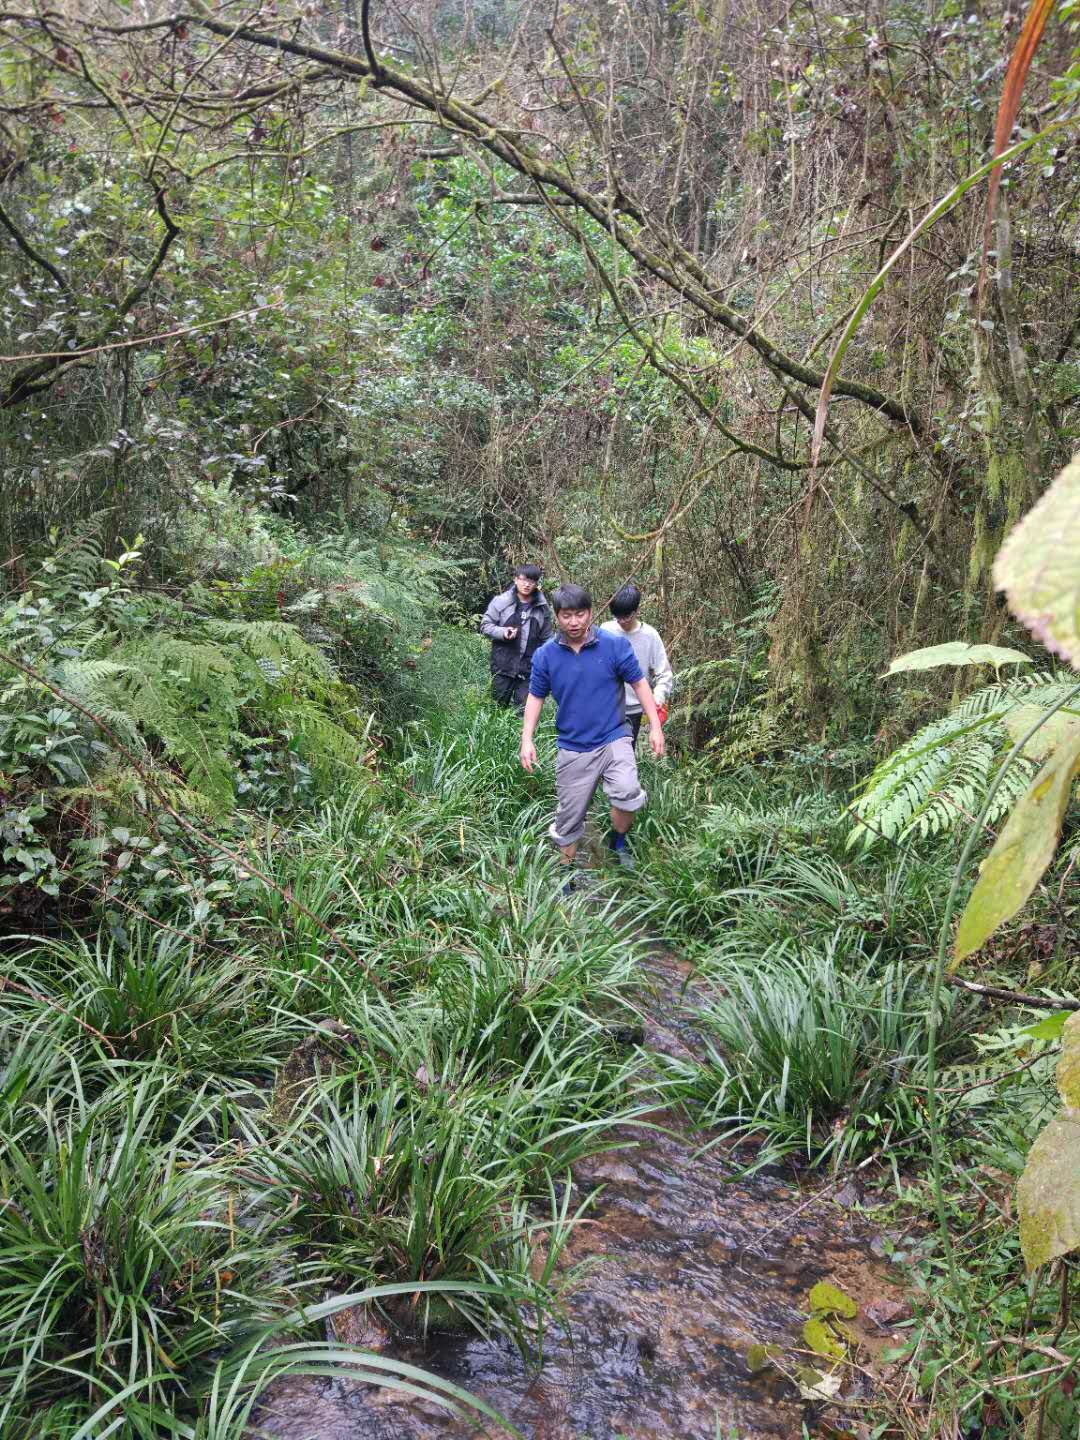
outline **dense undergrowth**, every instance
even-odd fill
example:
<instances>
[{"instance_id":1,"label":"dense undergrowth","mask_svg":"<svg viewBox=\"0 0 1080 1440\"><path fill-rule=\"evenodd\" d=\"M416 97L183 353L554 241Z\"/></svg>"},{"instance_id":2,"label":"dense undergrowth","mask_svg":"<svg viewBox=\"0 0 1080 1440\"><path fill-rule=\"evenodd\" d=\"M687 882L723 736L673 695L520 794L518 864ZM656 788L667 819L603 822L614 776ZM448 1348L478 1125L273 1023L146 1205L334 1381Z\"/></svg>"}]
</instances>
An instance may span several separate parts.
<instances>
[{"instance_id":1,"label":"dense undergrowth","mask_svg":"<svg viewBox=\"0 0 1080 1440\"><path fill-rule=\"evenodd\" d=\"M391 1323L411 1333L460 1325L500 1335L535 1356L569 1281L558 1260L573 1221L567 1168L664 1089L710 1144L725 1143L751 1170L775 1162L837 1180L858 1167L878 1224L890 1226L917 1300L908 1366L886 1383L878 1434L1016 1434L1038 1388L1039 1345L1058 1356L1050 1418L1075 1424L1067 1370L1079 1351L1067 1322L1073 1272L1062 1266L1052 1286L1025 1281L1007 1199L1032 1137L1052 1105L1056 1041L1021 1007L991 1016L982 998L946 990L938 1046L953 1261L932 1226L926 1094L930 972L957 851L952 835L905 834L861 845L846 773L809 755L741 763L705 753L647 767L651 802L633 837L641 868L604 881L591 901L564 903L542 834L553 799L550 765L527 777L517 763L517 723L484 701L480 641L424 618L434 601L419 570L385 578L382 604L361 547L261 519L254 543L150 582L137 548L105 556L92 538L57 542L27 567L2 616L4 1006L0 1018L0 1355L2 1436L82 1440L116 1419L124 1436L238 1437L263 1386L287 1366L344 1367L385 1384L438 1384L323 1339L326 1318L372 1290ZM642 930L664 937L695 963L686 998L703 1043L693 1060L647 1057L634 1047ZM1074 999L1067 854L1035 917L985 957L982 980ZM413 586L409 605L386 599L390 585Z\"/></svg>"},{"instance_id":2,"label":"dense undergrowth","mask_svg":"<svg viewBox=\"0 0 1080 1440\"><path fill-rule=\"evenodd\" d=\"M651 923L697 962L689 994L705 1049L690 1062L667 1062L674 1089L708 1134L732 1142L750 1170L778 1161L816 1168L839 1182L858 1173L864 1204L904 1273L915 1307L903 1345L893 1347L868 1434L884 1435L1073 1436L1080 1419L1070 1378L1080 1361L1080 1342L1070 1318L1077 1278L1068 1261L1028 1276L1016 1229L1014 1190L1033 1138L1055 1110L1059 1027L1046 1011L1075 1004L1075 904L1066 897L1076 853L1073 836L1034 911L986 952L977 980L985 986L1034 993L1036 1005L990 1003L962 989L945 990L937 1047L943 1152L943 1194L952 1254L947 1255L936 1222L927 1101L927 1052L931 971L958 847L949 835L853 848L859 830L846 789L829 788L811 769L780 762L705 781L675 774L652 784L653 802L637 837L649 847L649 863L634 883L651 906Z\"/></svg>"},{"instance_id":3,"label":"dense undergrowth","mask_svg":"<svg viewBox=\"0 0 1080 1440\"><path fill-rule=\"evenodd\" d=\"M343 1346L319 1352L320 1320L351 1296L390 1286L379 1302L404 1330L468 1325L537 1353L567 1277L554 1269L571 1222L566 1168L634 1108L638 1062L627 1043L637 952L622 930L623 900L571 915L559 902L550 861L539 847L539 814L551 797L518 770L513 719L466 700L450 714L431 707L377 742L361 693L314 626L303 636L294 616L223 619L198 591L136 587L86 543L61 561L46 555L37 584L14 597L5 614L3 758L7 821L24 828L5 845L0 1178L0 1435L83 1437L116 1423L130 1436L240 1436L254 1392L301 1353L307 1366L350 1361ZM462 679L456 633L446 629L407 673L437 696L441 675ZM355 602L338 645L363 663L364 608ZM406 1368L366 1359L357 1372L391 1383L424 1383ZM302 1348L260 1349L269 1336ZM228 599L256 586L230 581Z\"/></svg>"},{"instance_id":4,"label":"dense undergrowth","mask_svg":"<svg viewBox=\"0 0 1080 1440\"><path fill-rule=\"evenodd\" d=\"M191 1434L211 1383L237 1364L261 1326L298 1330L297 1306L382 1283L408 1282L408 1300L382 1302L407 1330L462 1323L505 1333L530 1352L559 1298L553 1269L570 1220L558 1181L575 1156L602 1143L613 1117L631 1110L635 1062L618 1037L634 983L635 953L618 931L619 905L567 917L544 864L519 843L523 809L511 786L492 791L492 771L511 775L512 735L504 717L477 712L438 738L425 734L376 777L286 827L273 821L272 849L248 852L279 889L247 876L201 925L183 911L126 918L120 934L11 942L4 1019L3 1280L0 1284L0 1345L5 1383L4 1435L72 1435L97 1407L122 1407L132 1434ZM428 1296L416 1281L451 1287ZM224 1423L205 1434L242 1434Z\"/></svg>"}]
</instances>

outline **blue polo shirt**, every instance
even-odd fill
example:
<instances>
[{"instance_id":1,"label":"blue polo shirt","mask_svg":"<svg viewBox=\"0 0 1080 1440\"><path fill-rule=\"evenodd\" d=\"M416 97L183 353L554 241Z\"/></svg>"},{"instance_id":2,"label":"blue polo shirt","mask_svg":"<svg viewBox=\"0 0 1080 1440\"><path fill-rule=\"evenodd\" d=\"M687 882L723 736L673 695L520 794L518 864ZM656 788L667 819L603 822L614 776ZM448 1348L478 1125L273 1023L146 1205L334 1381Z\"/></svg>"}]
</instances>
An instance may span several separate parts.
<instances>
[{"instance_id":1,"label":"blue polo shirt","mask_svg":"<svg viewBox=\"0 0 1080 1440\"><path fill-rule=\"evenodd\" d=\"M625 720L625 684L634 684L645 677L629 641L621 634L617 636L592 627L583 648L577 653L558 635L534 652L529 693L542 700L552 693L557 704L556 727L558 747L580 753L595 750L630 733Z\"/></svg>"}]
</instances>

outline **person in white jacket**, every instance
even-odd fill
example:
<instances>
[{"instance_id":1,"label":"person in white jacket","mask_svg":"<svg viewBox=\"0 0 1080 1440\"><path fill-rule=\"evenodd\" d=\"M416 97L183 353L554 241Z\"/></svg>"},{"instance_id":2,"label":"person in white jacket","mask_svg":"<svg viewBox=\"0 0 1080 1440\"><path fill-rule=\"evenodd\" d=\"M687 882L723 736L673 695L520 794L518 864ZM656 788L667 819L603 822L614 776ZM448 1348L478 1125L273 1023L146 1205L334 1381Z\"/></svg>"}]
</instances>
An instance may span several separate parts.
<instances>
[{"instance_id":1,"label":"person in white jacket","mask_svg":"<svg viewBox=\"0 0 1080 1440\"><path fill-rule=\"evenodd\" d=\"M629 642L652 689L661 723L666 721L669 701L674 687L674 678L663 641L655 628L639 619L641 593L637 586L631 583L622 587L611 600L609 607L613 618L603 624L602 629L611 633L624 635ZM626 686L625 699L626 719L631 729L631 737L635 747L642 721L642 708L630 686Z\"/></svg>"}]
</instances>

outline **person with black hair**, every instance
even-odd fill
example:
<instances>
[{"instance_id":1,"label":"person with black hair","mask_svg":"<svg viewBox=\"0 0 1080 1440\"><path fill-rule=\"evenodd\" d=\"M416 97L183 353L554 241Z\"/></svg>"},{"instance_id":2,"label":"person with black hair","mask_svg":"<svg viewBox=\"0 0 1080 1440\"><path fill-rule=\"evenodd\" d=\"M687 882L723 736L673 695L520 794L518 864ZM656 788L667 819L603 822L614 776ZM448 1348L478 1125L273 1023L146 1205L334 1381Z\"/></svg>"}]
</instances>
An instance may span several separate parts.
<instances>
[{"instance_id":1,"label":"person with black hair","mask_svg":"<svg viewBox=\"0 0 1080 1440\"><path fill-rule=\"evenodd\" d=\"M491 641L492 696L496 704L505 707L513 704L520 714L525 707L534 653L552 636L552 619L550 606L540 587L541 573L539 566L529 563L517 567L512 585L490 602L480 623L481 633Z\"/></svg>"},{"instance_id":2,"label":"person with black hair","mask_svg":"<svg viewBox=\"0 0 1080 1440\"><path fill-rule=\"evenodd\" d=\"M661 723L666 721L669 701L674 685L674 678L664 644L658 632L639 618L641 591L632 583L627 583L612 597L609 608L613 618L600 626L603 631L613 634L622 634L627 638L652 689ZM625 693L627 721L631 728L632 740L635 748L644 712L628 686Z\"/></svg>"},{"instance_id":3,"label":"person with black hair","mask_svg":"<svg viewBox=\"0 0 1080 1440\"><path fill-rule=\"evenodd\" d=\"M520 762L531 774L537 759L533 738L546 696L553 695L556 703L557 758L556 763L557 813L548 833L561 850L563 864L572 867L593 794L601 782L610 805L609 849L620 866L634 868L625 842L636 812L648 802L640 782L633 748L625 718L624 686L628 686L650 723L649 742L657 759L664 754L665 742L652 692L627 638L606 633L592 623L592 601L588 590L566 583L552 597L559 632L535 655L520 739ZM561 887L566 894L574 889L573 872Z\"/></svg>"}]
</instances>

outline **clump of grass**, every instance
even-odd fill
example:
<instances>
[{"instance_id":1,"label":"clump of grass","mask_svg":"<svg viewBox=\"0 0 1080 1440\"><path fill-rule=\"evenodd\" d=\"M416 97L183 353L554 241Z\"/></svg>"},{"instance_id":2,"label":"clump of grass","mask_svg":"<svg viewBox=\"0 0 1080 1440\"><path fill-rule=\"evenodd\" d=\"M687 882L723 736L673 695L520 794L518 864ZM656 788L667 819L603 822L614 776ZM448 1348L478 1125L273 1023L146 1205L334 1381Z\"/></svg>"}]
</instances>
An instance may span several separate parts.
<instances>
[{"instance_id":1,"label":"clump of grass","mask_svg":"<svg viewBox=\"0 0 1080 1440\"><path fill-rule=\"evenodd\" d=\"M46 1115L39 1136L8 1139L0 1149L0 1255L0 1376L5 1396L0 1409L0 1432L16 1414L81 1403L85 1412L122 1393L139 1433L151 1433L156 1414L175 1414L175 1402L208 1375L222 1352L280 1313L288 1298L274 1272L282 1250L268 1238L273 1223L247 1205L236 1206L226 1161L204 1154L194 1135L206 1118L207 1102L196 1095L180 1115L162 1099L170 1080L161 1073L131 1086L122 1100L67 1116Z\"/></svg>"},{"instance_id":2,"label":"clump of grass","mask_svg":"<svg viewBox=\"0 0 1080 1440\"><path fill-rule=\"evenodd\" d=\"M945 858L902 852L858 863L845 853L844 801L821 786L771 769L704 787L688 813L685 794L660 799L686 826L681 832L662 817L651 820L656 849L641 879L663 934L678 936L699 967L689 998L706 1051L693 1062L667 1062L675 1085L702 1123L719 1126L722 1136L760 1140L759 1163L798 1152L814 1162L839 1164L877 1147L895 1154L922 1143L926 1125L918 1099L929 1015L925 979L950 870Z\"/></svg>"},{"instance_id":3,"label":"clump of grass","mask_svg":"<svg viewBox=\"0 0 1080 1440\"><path fill-rule=\"evenodd\" d=\"M925 1119L919 1096L929 1014L925 976L919 968L864 950L839 928L823 947L802 950L787 937L756 953L743 949L744 936L739 930L712 956L695 1018L706 1042L703 1058L676 1067L679 1082L702 1123L719 1126L723 1137L762 1140L760 1164L798 1151L814 1163L844 1164L871 1149L883 1149L894 1159L906 1143L925 1139Z\"/></svg>"},{"instance_id":4,"label":"clump of grass","mask_svg":"<svg viewBox=\"0 0 1080 1440\"><path fill-rule=\"evenodd\" d=\"M319 1091L307 1113L300 1115L263 1161L267 1175L290 1195L290 1219L324 1270L362 1285L377 1282L494 1282L489 1289L436 1295L414 1290L408 1302L393 1305L394 1319L411 1330L465 1325L486 1333L502 1331L527 1350L526 1308L545 1316L556 1302L550 1279L562 1237L557 1214L540 1224L527 1207L529 1175L539 1157L522 1153L516 1143L513 1107L498 1103L480 1086L457 1088L443 1076L430 1080L393 1076L374 1088L363 1088L355 1081ZM547 1229L549 1263L538 1278L533 1273L535 1238L539 1229Z\"/></svg>"},{"instance_id":5,"label":"clump of grass","mask_svg":"<svg viewBox=\"0 0 1080 1440\"><path fill-rule=\"evenodd\" d=\"M8 973L23 985L14 1002L22 1022L34 1032L43 1029L76 1061L84 1088L114 1082L119 1069L123 1073L167 1059L176 1075L194 1083L226 1083L240 1076L249 1080L268 1077L290 1045L290 1024L282 1017L268 1018L259 993L259 965L256 955L200 945L195 938L142 923L129 924L123 944L103 930L91 938L73 937L38 942L15 958Z\"/></svg>"},{"instance_id":6,"label":"clump of grass","mask_svg":"<svg viewBox=\"0 0 1080 1440\"><path fill-rule=\"evenodd\" d=\"M7 1392L0 1433L82 1440L122 1423L124 1436L239 1440L256 1393L283 1365L367 1367L366 1379L424 1388L423 1374L332 1347L278 1345L349 1297L385 1300L399 1323L419 1332L452 1323L503 1335L534 1354L566 1282L558 1259L574 1219L562 1180L576 1157L610 1144L612 1127L637 1113L640 1058L619 1039L633 1019L639 948L625 934L634 906L620 898L569 908L558 897L555 863L541 837L552 786L519 770L514 717L469 706L402 740L402 753L356 787L279 825L273 816L242 816L232 841L268 878L216 861L215 911L189 933L131 914L124 927L25 943L5 968L13 982L0 1023L0 1308L0 1375Z\"/></svg>"}]
</instances>

